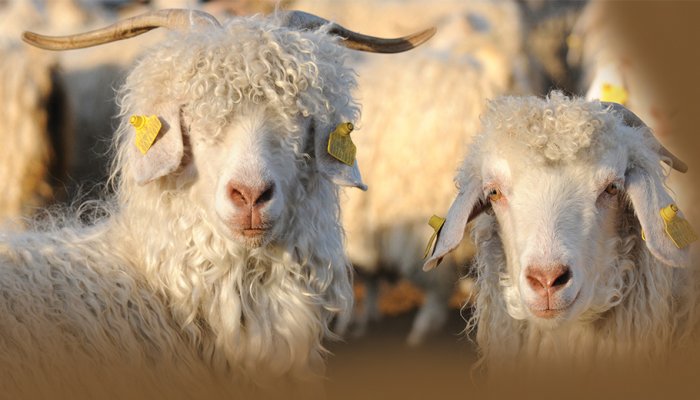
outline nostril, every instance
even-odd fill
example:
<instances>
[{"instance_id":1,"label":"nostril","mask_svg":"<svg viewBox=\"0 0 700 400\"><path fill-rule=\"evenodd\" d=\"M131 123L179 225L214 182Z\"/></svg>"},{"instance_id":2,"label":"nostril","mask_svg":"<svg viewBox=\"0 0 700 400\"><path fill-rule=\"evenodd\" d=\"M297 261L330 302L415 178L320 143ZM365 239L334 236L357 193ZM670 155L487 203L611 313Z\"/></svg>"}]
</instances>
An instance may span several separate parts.
<instances>
[{"instance_id":1,"label":"nostril","mask_svg":"<svg viewBox=\"0 0 700 400\"><path fill-rule=\"evenodd\" d=\"M266 189L258 198L255 202L255 205L259 205L269 201L270 200L271 200L274 194L275 187L274 183L269 185Z\"/></svg>"},{"instance_id":2,"label":"nostril","mask_svg":"<svg viewBox=\"0 0 700 400\"><path fill-rule=\"evenodd\" d=\"M528 268L526 278L529 285L536 291L548 291L551 289L556 290L560 289L568 283L572 278L572 273L570 268L566 265L559 265L552 267L532 266Z\"/></svg>"},{"instance_id":3,"label":"nostril","mask_svg":"<svg viewBox=\"0 0 700 400\"><path fill-rule=\"evenodd\" d=\"M274 197L275 187L274 183L266 184L257 187L253 187L242 184L238 184L231 182L228 185L228 195L234 206L239 209L246 208L256 208L261 206L270 201Z\"/></svg>"},{"instance_id":4,"label":"nostril","mask_svg":"<svg viewBox=\"0 0 700 400\"><path fill-rule=\"evenodd\" d=\"M527 276L527 280L529 285L534 289L541 289L545 288L544 284L537 278L533 276Z\"/></svg>"},{"instance_id":5,"label":"nostril","mask_svg":"<svg viewBox=\"0 0 700 400\"><path fill-rule=\"evenodd\" d=\"M235 205L240 207L248 204L248 199L247 201L246 196L237 189L231 185L229 187L229 197Z\"/></svg>"},{"instance_id":6,"label":"nostril","mask_svg":"<svg viewBox=\"0 0 700 400\"><path fill-rule=\"evenodd\" d=\"M564 266L560 275L556 278L552 284L552 287L556 287L566 285L571 279L571 271L569 267L568 266Z\"/></svg>"}]
</instances>

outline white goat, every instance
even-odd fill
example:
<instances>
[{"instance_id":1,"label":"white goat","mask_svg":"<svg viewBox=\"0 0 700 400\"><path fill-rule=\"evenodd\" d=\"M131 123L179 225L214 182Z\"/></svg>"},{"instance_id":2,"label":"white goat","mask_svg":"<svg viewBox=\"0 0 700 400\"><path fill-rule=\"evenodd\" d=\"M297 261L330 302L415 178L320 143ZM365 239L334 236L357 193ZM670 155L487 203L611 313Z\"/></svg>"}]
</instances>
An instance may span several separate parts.
<instances>
[{"instance_id":1,"label":"white goat","mask_svg":"<svg viewBox=\"0 0 700 400\"><path fill-rule=\"evenodd\" d=\"M234 18L222 28L212 16L196 11L164 10L129 19L95 32L53 39L26 32L23 39L42 48L58 50L97 45L133 36L161 26L180 31L148 51L129 76L120 93L121 123L115 141L117 149L112 175L116 190L114 205L104 204L108 216L88 227L67 226L3 237L0 246L0 384L4 393L38 390L37 396L54 396L57 390L93 398L131 390L165 398L202 396L223 382L245 392L282 390L284 396L319 394L324 366L321 340L329 334L327 323L337 312L347 312L352 303L351 272L343 250L343 233L339 217L338 185L364 188L357 164L347 165L327 154L329 136L339 122L356 121L359 112L350 91L356 86L352 69L343 65L346 52L339 44L369 51L394 52L408 50L431 36L434 29L406 38L385 40L358 35L310 14L291 12L268 17ZM144 154L136 146L130 115L156 115L163 126L154 143Z\"/></svg>"},{"instance_id":2,"label":"white goat","mask_svg":"<svg viewBox=\"0 0 700 400\"><path fill-rule=\"evenodd\" d=\"M664 173L659 161L669 162L684 173L686 166L662 148L639 118L620 105L570 97L554 91L548 98L524 97L500 97L489 103L487 114L482 117L483 131L476 138L456 179L460 192L451 207L431 258L424 264L427 271L461 242L467 222L484 213L474 221L473 240L477 245L477 294L470 326L476 329L481 365L499 370L521 364L592 366L618 361L657 360L689 336L696 319L696 284L688 247L679 249L666 232L661 210L674 203L664 188Z\"/></svg>"}]
</instances>

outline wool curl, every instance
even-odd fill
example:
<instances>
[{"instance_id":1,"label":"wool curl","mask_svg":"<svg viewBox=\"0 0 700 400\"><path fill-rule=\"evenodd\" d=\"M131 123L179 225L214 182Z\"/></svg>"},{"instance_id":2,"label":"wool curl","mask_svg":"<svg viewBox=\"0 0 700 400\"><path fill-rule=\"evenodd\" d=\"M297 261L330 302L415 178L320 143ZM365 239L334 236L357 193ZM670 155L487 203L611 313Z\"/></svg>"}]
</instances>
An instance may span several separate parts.
<instances>
[{"instance_id":1,"label":"wool curl","mask_svg":"<svg viewBox=\"0 0 700 400\"><path fill-rule=\"evenodd\" d=\"M299 117L311 116L322 123L357 119L360 112L350 93L356 85L351 68L343 66L345 51L325 26L315 31L298 32L279 27L274 18L254 17L232 19L223 30L198 29L187 35L172 33L169 40L150 49L131 74L119 94L121 123L115 138L116 155L109 180L116 189L115 199L99 204L103 218L88 227L63 222L17 237L8 237L0 251L7 291L20 297L36 331L59 324L72 330L77 340L66 344L59 333L48 339L18 330L13 337L19 351L40 352L44 343L53 343L52 357L60 347L89 365L84 370L105 371L104 362L119 362L123 371L150 371L137 380L147 383L167 375L160 398L208 393L222 380L257 394L276 387L284 395L316 395L324 368L323 338L333 337L327 326L334 315L352 309L351 268L343 250L344 235L340 221L339 188L317 172L300 134ZM134 182L126 152L134 139L128 116L176 98L200 129L216 141L241 107L252 105L275 112L287 154L282 159L298 170L297 181L288 194L279 234L271 243L252 250L230 240L216 226L211 210L205 209L194 186L197 175L180 170L140 187ZM63 314L51 315L47 304L59 295L48 290L52 283L60 286ZM23 269L43 276L49 286L33 285ZM96 298L92 301L85 300L86 291ZM90 343L86 349L79 346L80 342ZM23 288L12 293L13 285Z\"/></svg>"},{"instance_id":2,"label":"wool curl","mask_svg":"<svg viewBox=\"0 0 700 400\"><path fill-rule=\"evenodd\" d=\"M460 187L472 175L479 176L484 154L496 153L523 164L550 165L575 160L593 160L606 149L624 145L627 149L630 166L637 165L661 176L665 175L660 168L652 167L659 158L658 152L659 144L653 139L650 129L646 127L631 128L625 125L621 114L597 100L589 101L579 97L569 97L557 90L545 97L527 96L499 96L493 100L487 100L487 112L481 116L482 129L469 147L470 159L462 165L456 179Z\"/></svg>"},{"instance_id":3,"label":"wool curl","mask_svg":"<svg viewBox=\"0 0 700 400\"><path fill-rule=\"evenodd\" d=\"M622 203L617 235L608 239L605 246L616 251L616 258L596 277L595 294L589 308L580 318L593 329L571 329L564 349L551 332L510 315L509 308L514 307L506 293L515 285L508 271L508 263L498 220L491 210L474 221L470 239L477 244L476 268L473 273L476 280L474 304L465 332L475 334L480 358L472 371L482 373L488 371L512 371L517 366L534 362L555 363L565 360L575 360L575 365L602 369L609 368L613 360L643 368L668 359L671 352L691 345L697 328L698 276L696 268L675 268L665 264L651 254L641 236L641 227L630 200L624 197ZM463 188L468 181L481 178L481 165L489 152L505 153L510 161L516 161L552 164L566 160L586 160L593 163L602 150L624 145L628 150L627 169L640 168L663 183L666 175L661 165L658 147L647 127L631 128L625 125L621 115L597 101L589 102L579 98L570 98L554 91L548 98L516 98L500 97L489 103L489 110L482 118L483 130L470 148L470 156L463 165L456 179Z\"/></svg>"},{"instance_id":4,"label":"wool curl","mask_svg":"<svg viewBox=\"0 0 700 400\"><path fill-rule=\"evenodd\" d=\"M128 78L120 96L122 115L150 105L173 99L187 100L186 111L215 138L229 124L238 106L247 100L255 104L264 104L278 112L287 131L296 132L301 128L294 123L297 115L310 116L323 123L330 123L334 114L341 111L357 117L359 111L349 93L356 85L352 69L343 65L347 53L339 43L339 38L328 34L329 24L316 31L295 31L277 26L273 18L248 17L228 20L223 29L197 29L185 35L172 33L170 39L149 50Z\"/></svg>"}]
</instances>

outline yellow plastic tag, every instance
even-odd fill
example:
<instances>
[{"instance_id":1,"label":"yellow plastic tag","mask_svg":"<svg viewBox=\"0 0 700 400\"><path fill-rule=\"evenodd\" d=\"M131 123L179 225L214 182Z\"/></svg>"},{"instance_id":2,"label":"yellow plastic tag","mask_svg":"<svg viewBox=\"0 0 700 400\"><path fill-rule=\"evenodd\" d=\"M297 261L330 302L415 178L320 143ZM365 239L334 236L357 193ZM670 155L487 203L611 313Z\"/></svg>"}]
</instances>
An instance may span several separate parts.
<instances>
[{"instance_id":1,"label":"yellow plastic tag","mask_svg":"<svg viewBox=\"0 0 700 400\"><path fill-rule=\"evenodd\" d=\"M618 103L625 106L628 99L628 93L624 87L620 86L613 85L606 83L602 83L602 91L600 100L606 102L611 102Z\"/></svg>"},{"instance_id":2,"label":"yellow plastic tag","mask_svg":"<svg viewBox=\"0 0 700 400\"><path fill-rule=\"evenodd\" d=\"M684 219L678 216L678 207L674 204L670 204L669 206L660 210L660 213L664 221L667 233L674 243L679 249L683 249L700 238L689 223Z\"/></svg>"},{"instance_id":3,"label":"yellow plastic tag","mask_svg":"<svg viewBox=\"0 0 700 400\"><path fill-rule=\"evenodd\" d=\"M146 154L152 145L162 126L161 122L156 115L149 117L135 115L131 117L129 122L136 128L136 135L135 144L142 154Z\"/></svg>"},{"instance_id":4,"label":"yellow plastic tag","mask_svg":"<svg viewBox=\"0 0 700 400\"><path fill-rule=\"evenodd\" d=\"M331 133L328 145L328 153L335 158L344 163L353 166L354 164L356 153L356 147L352 141L349 133L354 130L354 126L349 122L347 123L342 123L338 124L335 131Z\"/></svg>"},{"instance_id":5,"label":"yellow plastic tag","mask_svg":"<svg viewBox=\"0 0 700 400\"><path fill-rule=\"evenodd\" d=\"M445 223L446 219L434 215L429 219L429 224L435 231L430 239L425 252L423 259L427 257L430 250L440 230ZM437 263L436 266L437 269Z\"/></svg>"}]
</instances>

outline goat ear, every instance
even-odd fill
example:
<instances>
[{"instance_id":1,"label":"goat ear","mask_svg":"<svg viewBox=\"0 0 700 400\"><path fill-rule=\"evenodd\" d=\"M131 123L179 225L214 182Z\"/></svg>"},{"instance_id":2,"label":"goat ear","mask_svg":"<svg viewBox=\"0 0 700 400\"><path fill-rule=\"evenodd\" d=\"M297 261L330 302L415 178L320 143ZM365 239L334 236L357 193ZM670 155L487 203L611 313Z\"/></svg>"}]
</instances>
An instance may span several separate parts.
<instances>
[{"instance_id":1,"label":"goat ear","mask_svg":"<svg viewBox=\"0 0 700 400\"><path fill-rule=\"evenodd\" d=\"M446 220L437 237L433 254L425 263L423 269L425 271L436 268L440 260L446 255L458 247L463 238L467 224L488 208L489 204L483 197L480 180L472 179L467 185L463 186L447 213Z\"/></svg>"},{"instance_id":2,"label":"goat ear","mask_svg":"<svg viewBox=\"0 0 700 400\"><path fill-rule=\"evenodd\" d=\"M128 157L133 176L138 185L144 185L156 179L169 174L174 171L180 166L183 155L183 136L181 119L182 115L180 104L174 102L159 106L152 110L144 110L144 116L157 115L162 125L160 131L152 145L144 155L135 144L135 130L131 130Z\"/></svg>"},{"instance_id":3,"label":"goat ear","mask_svg":"<svg viewBox=\"0 0 700 400\"><path fill-rule=\"evenodd\" d=\"M675 267L687 267L690 263L690 247L679 249L668 235L663 218L659 211L675 202L668 194L659 179L652 177L647 171L637 168L628 172L625 183L627 195L632 205L643 230L647 248L658 260ZM685 218L679 209L678 217Z\"/></svg>"},{"instance_id":4,"label":"goat ear","mask_svg":"<svg viewBox=\"0 0 700 400\"><path fill-rule=\"evenodd\" d=\"M356 158L352 167L331 156L328 152L328 146L330 135L335 129L337 124L331 125L318 123L317 121L311 119L311 129L314 136L315 156L318 169L321 174L328 179L339 186L355 187L365 191L369 188L363 184L357 160Z\"/></svg>"}]
</instances>

